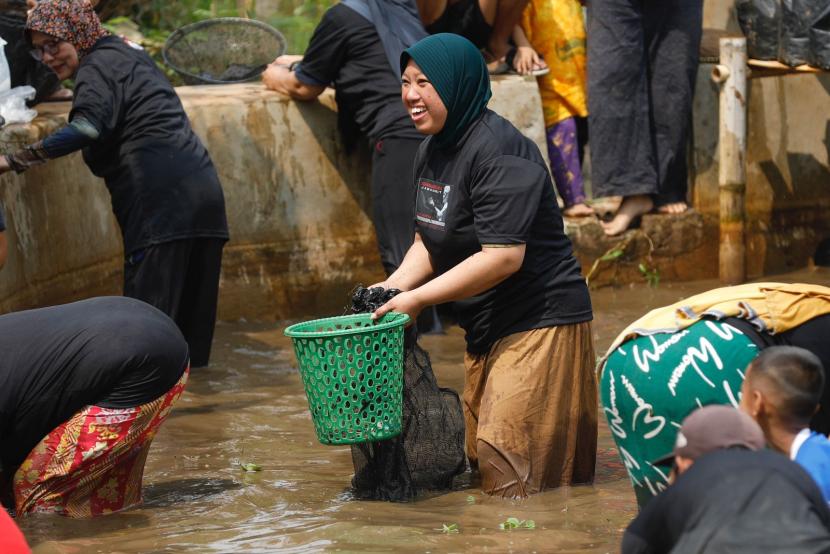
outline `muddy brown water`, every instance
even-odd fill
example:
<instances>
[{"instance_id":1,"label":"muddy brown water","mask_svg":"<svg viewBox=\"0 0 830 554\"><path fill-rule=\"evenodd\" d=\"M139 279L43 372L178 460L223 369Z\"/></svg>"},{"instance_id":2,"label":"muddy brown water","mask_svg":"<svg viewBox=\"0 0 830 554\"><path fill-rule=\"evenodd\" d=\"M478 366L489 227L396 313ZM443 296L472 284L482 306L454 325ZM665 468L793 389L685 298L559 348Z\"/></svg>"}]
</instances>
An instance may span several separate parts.
<instances>
[{"instance_id":1,"label":"muddy brown water","mask_svg":"<svg viewBox=\"0 0 830 554\"><path fill-rule=\"evenodd\" d=\"M194 371L186 392L157 436L146 465L143 507L92 520L73 520L51 515L36 515L17 520L35 553L220 552L521 552L605 553L618 551L622 531L636 512L636 501L605 424L601 418L596 484L555 490L521 501L490 498L481 494L467 475L459 479L455 490L408 503L355 501L347 490L352 470L349 448L324 446L316 440L290 344L281 332L285 324L257 324L241 322L218 324L211 368ZM596 352L603 353L618 331L647 310L717 286L714 281L662 285L656 290L643 285L594 291ZM463 333L455 326L446 335L425 337L421 343L431 354L434 370L441 384L460 391L463 385ZM806 270L765 280L812 282L830 286L830 272ZM501 531L498 524L509 517L535 520L536 529ZM238 462L254 462L262 466L262 472L244 473ZM442 524L457 523L460 533L441 533Z\"/></svg>"}]
</instances>

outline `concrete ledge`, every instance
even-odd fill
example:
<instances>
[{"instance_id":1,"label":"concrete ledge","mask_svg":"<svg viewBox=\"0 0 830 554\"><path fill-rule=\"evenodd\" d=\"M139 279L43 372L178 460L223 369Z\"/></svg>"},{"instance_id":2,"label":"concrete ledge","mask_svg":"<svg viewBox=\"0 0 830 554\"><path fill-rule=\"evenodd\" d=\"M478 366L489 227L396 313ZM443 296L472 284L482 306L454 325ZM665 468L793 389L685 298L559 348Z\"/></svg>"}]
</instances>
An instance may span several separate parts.
<instances>
[{"instance_id":1,"label":"concrete ledge","mask_svg":"<svg viewBox=\"0 0 830 554\"><path fill-rule=\"evenodd\" d=\"M369 148L347 155L340 146L332 90L310 103L295 103L252 84L215 87L184 87L178 90L195 130L211 152L224 187L232 239L226 248L220 290L220 318L282 319L340 313L355 283L369 284L382 278L371 219ZM816 244L830 233L830 170L827 163L830 132L830 114L830 76L792 76L752 81L750 96L747 207L747 265L751 277L805 266ZM121 291L122 259L120 236L111 211L109 194L76 154L34 169L24 175L0 176L0 203L6 208L10 251L8 265L0 274L0 311L5 312ZM591 279L593 286L641 281L640 263L666 281L716 277L717 273L718 233L717 142L717 92L708 80L711 66L701 65L696 91L690 179L695 211L679 217L645 215L641 227L613 240L605 237L596 221L568 221L566 226L586 275L595 266ZM495 78L491 106L537 142L546 157L540 101L534 80L516 76ZM65 123L69 104L43 104L34 124L0 129L0 152L36 141ZM612 260L596 261L617 249L622 252Z\"/></svg>"},{"instance_id":2,"label":"concrete ledge","mask_svg":"<svg viewBox=\"0 0 830 554\"><path fill-rule=\"evenodd\" d=\"M596 219L566 220L566 229L573 242L575 251L591 287L618 285L647 280L639 265L666 281L680 281L710 278L718 272L717 227L708 221L698 211L691 210L678 216L650 214L643 216L640 226L618 237L607 237Z\"/></svg>"},{"instance_id":3,"label":"concrete ledge","mask_svg":"<svg viewBox=\"0 0 830 554\"><path fill-rule=\"evenodd\" d=\"M265 90L260 84L181 88L177 89L195 130L210 151L225 191L231 239L225 250L220 288L219 318L281 319L341 312L355 283L371 284L383 278L370 217L370 156L368 147L348 155L342 150L338 136L333 91L328 90L315 102L297 103ZM118 228L112 215L109 195L102 181L91 176L78 153L39 167L24 174L0 176L0 202L6 208L10 254L6 268L0 274L0 311L6 312L102 294L118 294L121 288L123 254ZM492 107L510 119L544 149L544 132L536 81L514 76L494 79ZM40 117L31 125L0 129L0 150L6 152L35 141L65 124L69 103L39 105Z\"/></svg>"}]
</instances>

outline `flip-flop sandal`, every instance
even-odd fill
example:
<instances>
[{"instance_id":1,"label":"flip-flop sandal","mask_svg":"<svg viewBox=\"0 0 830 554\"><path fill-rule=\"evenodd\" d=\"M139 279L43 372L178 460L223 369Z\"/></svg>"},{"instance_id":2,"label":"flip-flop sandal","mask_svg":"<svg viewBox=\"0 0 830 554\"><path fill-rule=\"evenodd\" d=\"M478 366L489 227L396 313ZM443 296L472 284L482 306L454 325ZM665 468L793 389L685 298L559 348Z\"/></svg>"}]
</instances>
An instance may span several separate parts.
<instances>
[{"instance_id":1,"label":"flip-flop sandal","mask_svg":"<svg viewBox=\"0 0 830 554\"><path fill-rule=\"evenodd\" d=\"M517 52L517 47L511 46L507 53L505 57L505 62L513 72L518 74L514 65L515 56ZM531 70L528 75L536 77L546 75L550 72L550 68L546 66ZM540 59L544 60L541 54L539 54Z\"/></svg>"}]
</instances>

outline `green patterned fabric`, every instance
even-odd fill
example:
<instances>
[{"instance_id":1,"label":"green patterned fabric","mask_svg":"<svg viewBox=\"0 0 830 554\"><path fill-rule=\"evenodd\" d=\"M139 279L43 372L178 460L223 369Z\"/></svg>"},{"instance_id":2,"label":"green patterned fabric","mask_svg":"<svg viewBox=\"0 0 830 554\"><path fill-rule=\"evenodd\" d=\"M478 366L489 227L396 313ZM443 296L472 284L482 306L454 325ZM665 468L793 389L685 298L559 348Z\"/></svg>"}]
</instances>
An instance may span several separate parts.
<instances>
[{"instance_id":1,"label":"green patterned fabric","mask_svg":"<svg viewBox=\"0 0 830 554\"><path fill-rule=\"evenodd\" d=\"M737 406L745 368L759 353L758 347L737 329L723 322L702 320L679 332L642 336L625 342L608 357L600 379L600 396L608 424L634 487L640 506L666 487L671 465L652 463L672 452L678 430L683 419L698 407L711 404L729 404Z\"/></svg>"}]
</instances>

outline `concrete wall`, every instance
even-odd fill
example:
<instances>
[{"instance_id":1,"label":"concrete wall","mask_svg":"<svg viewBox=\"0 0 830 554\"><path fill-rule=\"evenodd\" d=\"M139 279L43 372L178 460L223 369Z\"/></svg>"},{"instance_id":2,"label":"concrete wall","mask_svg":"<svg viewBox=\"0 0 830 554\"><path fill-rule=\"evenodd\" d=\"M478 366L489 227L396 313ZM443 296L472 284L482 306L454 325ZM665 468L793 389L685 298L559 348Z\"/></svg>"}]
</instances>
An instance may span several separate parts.
<instances>
[{"instance_id":1,"label":"concrete wall","mask_svg":"<svg viewBox=\"0 0 830 554\"><path fill-rule=\"evenodd\" d=\"M748 219L747 268L750 277L781 272L806 265L818 242L830 234L830 168L830 74L803 75L751 78L749 91L746 211ZM693 204L704 216L708 225L717 225L718 205L717 175L718 91L709 78L712 65L702 65L698 77L694 113L693 164ZM726 30L740 36L733 0L707 0L704 4L704 28Z\"/></svg>"},{"instance_id":2,"label":"concrete wall","mask_svg":"<svg viewBox=\"0 0 830 554\"><path fill-rule=\"evenodd\" d=\"M369 284L382 278L370 217L368 149L348 156L339 148L332 92L328 91L316 102L298 104L254 85L178 89L196 130L211 151L224 186L232 238L226 249L220 292L220 317L272 319L338 313L347 302L348 291L357 283ZM830 159L830 76L802 75L752 80L750 95L747 209L749 217L748 266L751 277L806 265L816 243L830 232ZM8 265L0 274L0 312L56 303L89 296L120 293L122 257L120 235L111 213L109 196L102 182L91 176L78 153L22 174L0 176L0 203L6 208L10 249ZM643 222L642 236L631 242L632 259L609 268L607 282L624 282L640 278L637 267L644 258L668 280L714 277L717 271L717 91L708 76L712 66L700 67L694 113L692 197L697 213L683 219L649 215ZM545 151L539 101L535 83L517 76L494 80L492 108L508 117ZM0 129L0 149L6 151L34 141L64 123L68 105L39 106L42 115L31 125ZM605 238L594 221L569 226L585 271L618 240Z\"/></svg>"},{"instance_id":3,"label":"concrete wall","mask_svg":"<svg viewBox=\"0 0 830 554\"><path fill-rule=\"evenodd\" d=\"M348 156L339 145L332 91L327 91L317 102L296 103L264 90L260 84L213 87L184 87L178 90L195 129L210 151L224 187L232 239L225 250L220 292L220 318L284 318L340 312L348 302L349 291L358 283L370 284L383 278L375 243L369 193L370 161L368 148ZM0 203L6 208L10 254L7 266L0 274L0 313L102 294L118 294L121 289L122 246L105 185L90 174L78 153L33 169L21 176L7 174L0 178ZM494 80L492 107L512 120L523 132L544 146L544 132L535 82L517 76ZM0 132L0 147L4 152L36 140L64 123L69 104L40 105L41 116L30 126L7 127Z\"/></svg>"}]
</instances>

